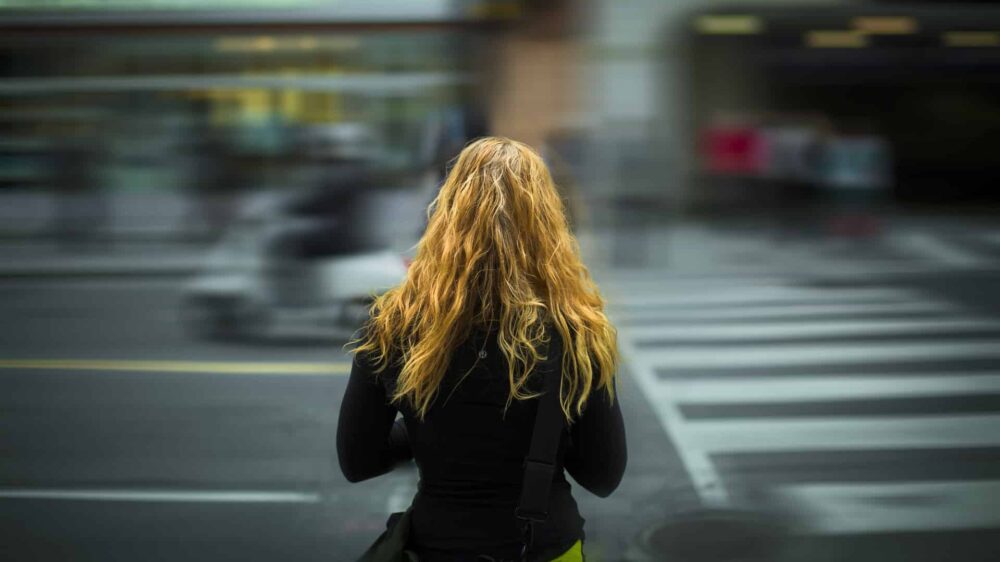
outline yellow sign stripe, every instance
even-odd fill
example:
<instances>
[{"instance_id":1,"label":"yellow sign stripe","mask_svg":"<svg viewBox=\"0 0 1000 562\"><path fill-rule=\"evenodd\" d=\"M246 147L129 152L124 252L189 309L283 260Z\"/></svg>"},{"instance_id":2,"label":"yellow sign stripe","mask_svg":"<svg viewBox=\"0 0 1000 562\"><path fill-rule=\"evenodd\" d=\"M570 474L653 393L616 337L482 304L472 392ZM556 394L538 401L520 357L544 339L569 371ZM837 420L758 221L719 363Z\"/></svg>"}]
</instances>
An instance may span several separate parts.
<instances>
[{"instance_id":1,"label":"yellow sign stripe","mask_svg":"<svg viewBox=\"0 0 1000 562\"><path fill-rule=\"evenodd\" d=\"M1000 33L987 31L954 31L944 33L942 37L943 43L949 47L995 47L1000 46Z\"/></svg>"},{"instance_id":2,"label":"yellow sign stripe","mask_svg":"<svg viewBox=\"0 0 1000 562\"><path fill-rule=\"evenodd\" d=\"M808 47L817 48L860 48L869 46L869 40L868 36L861 32L853 30L816 30L805 33L805 42Z\"/></svg>"},{"instance_id":3,"label":"yellow sign stripe","mask_svg":"<svg viewBox=\"0 0 1000 562\"><path fill-rule=\"evenodd\" d=\"M918 31L919 25L915 18L907 16L863 16L855 17L852 21L853 29L869 34L892 35L914 34Z\"/></svg>"},{"instance_id":4,"label":"yellow sign stripe","mask_svg":"<svg viewBox=\"0 0 1000 562\"><path fill-rule=\"evenodd\" d=\"M76 359L18 359L16 360L0 360L0 369L75 370L99 371L201 373L250 375L255 374L314 375L344 375L350 372L351 364L346 362L310 363L280 362L168 361L146 360L98 360Z\"/></svg>"},{"instance_id":5,"label":"yellow sign stripe","mask_svg":"<svg viewBox=\"0 0 1000 562\"><path fill-rule=\"evenodd\" d=\"M758 34L763 31L763 25L762 20L758 17L750 15L707 15L699 16L695 21L694 25L696 30L702 34L725 35L741 35Z\"/></svg>"}]
</instances>

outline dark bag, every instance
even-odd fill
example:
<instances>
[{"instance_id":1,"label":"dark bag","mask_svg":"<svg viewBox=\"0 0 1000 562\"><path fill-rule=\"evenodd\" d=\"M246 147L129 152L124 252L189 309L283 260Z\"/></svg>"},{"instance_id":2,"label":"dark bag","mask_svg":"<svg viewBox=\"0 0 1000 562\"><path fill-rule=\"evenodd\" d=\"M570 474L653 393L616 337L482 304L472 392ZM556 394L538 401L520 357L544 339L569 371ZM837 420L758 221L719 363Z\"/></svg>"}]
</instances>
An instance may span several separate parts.
<instances>
[{"instance_id":1,"label":"dark bag","mask_svg":"<svg viewBox=\"0 0 1000 562\"><path fill-rule=\"evenodd\" d=\"M405 511L391 514L387 522L387 530L381 534L367 551L360 557L359 562L418 562L418 557L413 551L406 549L409 536L411 512L412 508L409 508Z\"/></svg>"},{"instance_id":2,"label":"dark bag","mask_svg":"<svg viewBox=\"0 0 1000 562\"><path fill-rule=\"evenodd\" d=\"M542 522L548 519L548 500L556 465L556 457L559 443L566 421L560 406L561 371L557 368L544 371L544 392L539 400L529 451L525 459L521 495L514 515L520 522L523 535L523 544L520 560L525 561L533 543L535 523ZM361 557L358 562L419 562L416 553L407 549L410 527L411 507L405 511L391 514L387 522L387 529ZM549 358L551 364L560 365L560 361Z\"/></svg>"}]
</instances>

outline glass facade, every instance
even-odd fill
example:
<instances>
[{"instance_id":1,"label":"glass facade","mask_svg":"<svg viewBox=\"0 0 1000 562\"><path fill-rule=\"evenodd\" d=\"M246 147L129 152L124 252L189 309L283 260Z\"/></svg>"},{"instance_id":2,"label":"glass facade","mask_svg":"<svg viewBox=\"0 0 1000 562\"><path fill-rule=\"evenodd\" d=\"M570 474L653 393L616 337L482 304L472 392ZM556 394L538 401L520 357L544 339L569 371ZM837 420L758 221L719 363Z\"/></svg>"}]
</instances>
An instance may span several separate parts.
<instances>
[{"instance_id":1,"label":"glass facade","mask_svg":"<svg viewBox=\"0 0 1000 562\"><path fill-rule=\"evenodd\" d=\"M0 40L0 52L7 65L7 77L0 82L0 108L5 132L0 140L0 185L5 187L60 186L54 163L68 143L86 147L87 176L100 176L101 185L118 189L191 187L203 159L212 155L219 163L228 160L240 171L239 190L287 180L288 174L302 170L302 161L336 138L342 146L348 136L385 170L407 171L423 166L429 124L441 109L455 103L469 79L463 53L469 53L470 40L463 31L444 27L322 30L311 26L304 29L219 27L208 31L167 27L133 33L126 28L66 33L57 29L48 32L11 34Z\"/></svg>"}]
</instances>

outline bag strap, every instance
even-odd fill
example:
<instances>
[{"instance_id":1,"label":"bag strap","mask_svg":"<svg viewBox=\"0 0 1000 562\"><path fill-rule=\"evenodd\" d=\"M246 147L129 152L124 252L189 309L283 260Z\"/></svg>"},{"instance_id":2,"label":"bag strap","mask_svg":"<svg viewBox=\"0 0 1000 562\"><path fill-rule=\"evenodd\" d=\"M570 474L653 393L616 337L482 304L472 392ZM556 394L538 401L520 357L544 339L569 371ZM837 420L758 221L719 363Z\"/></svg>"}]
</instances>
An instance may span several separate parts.
<instances>
[{"instance_id":1,"label":"bag strap","mask_svg":"<svg viewBox=\"0 0 1000 562\"><path fill-rule=\"evenodd\" d=\"M566 421L560 403L561 367L542 370L544 392L539 399L529 451L525 459L521 494L514 516L521 521L525 539L520 559L524 560L533 540L533 523L548 520L548 503L551 486L556 467L556 458L559 444ZM559 357L548 357L546 363L561 366L561 352ZM549 354L553 351L550 347Z\"/></svg>"}]
</instances>

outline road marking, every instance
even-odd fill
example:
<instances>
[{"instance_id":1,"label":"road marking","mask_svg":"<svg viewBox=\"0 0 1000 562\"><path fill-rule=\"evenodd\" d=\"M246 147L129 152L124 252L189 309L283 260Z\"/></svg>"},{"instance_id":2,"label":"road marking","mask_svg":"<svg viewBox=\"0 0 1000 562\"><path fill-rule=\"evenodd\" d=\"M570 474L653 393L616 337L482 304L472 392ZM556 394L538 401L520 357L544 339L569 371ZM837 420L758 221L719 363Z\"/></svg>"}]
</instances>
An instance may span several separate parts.
<instances>
[{"instance_id":1,"label":"road marking","mask_svg":"<svg viewBox=\"0 0 1000 562\"><path fill-rule=\"evenodd\" d=\"M753 323L693 325L686 323L664 323L660 325L632 329L631 334L640 346L646 341L669 340L673 342L728 341L771 339L779 340L823 337L885 335L898 334L919 334L927 332L972 332L986 330L1000 330L1000 321L969 319L926 319L857 321L853 320L810 322Z\"/></svg>"},{"instance_id":2,"label":"road marking","mask_svg":"<svg viewBox=\"0 0 1000 562\"><path fill-rule=\"evenodd\" d=\"M699 277L685 277L663 273L658 275L646 273L627 278L615 273L613 280L602 278L607 276L594 275L599 279L602 286L607 285L609 289L608 294L625 296L641 290L657 292L664 292L722 290L744 290L751 287L794 287L793 282L787 278L763 277L721 277L714 275Z\"/></svg>"},{"instance_id":3,"label":"road marking","mask_svg":"<svg viewBox=\"0 0 1000 562\"><path fill-rule=\"evenodd\" d=\"M779 418L712 421L686 421L686 428L690 442L707 453L810 451L841 449L872 450L920 449L1000 446L1000 415L959 415L949 416L930 415L923 416L832 418Z\"/></svg>"},{"instance_id":4,"label":"road marking","mask_svg":"<svg viewBox=\"0 0 1000 562\"><path fill-rule=\"evenodd\" d=\"M980 358L1000 358L1000 341L966 342L940 342L929 341L907 343L797 344L781 345L775 344L752 346L677 347L645 351L645 360L659 367L673 370L694 369L698 370L735 368L802 367L813 365L838 365L888 363L901 361L948 360Z\"/></svg>"},{"instance_id":5,"label":"road marking","mask_svg":"<svg viewBox=\"0 0 1000 562\"><path fill-rule=\"evenodd\" d=\"M161 292L165 290L176 290L180 285L176 278L166 279L155 277L136 278L132 277L125 277L121 278L109 277L97 280L87 278L59 277L24 278L16 277L4 277L0 272L0 284L6 289L48 289L63 288L71 286L73 291L88 291L111 292L126 290L133 292ZM170 310L162 310L164 314L169 313L176 318L176 311Z\"/></svg>"},{"instance_id":6,"label":"road marking","mask_svg":"<svg viewBox=\"0 0 1000 562\"><path fill-rule=\"evenodd\" d=\"M0 498L15 499L126 502L180 502L203 503L317 503L321 501L320 494L288 491L218 490L142 490L116 489L15 489L0 489Z\"/></svg>"},{"instance_id":7,"label":"road marking","mask_svg":"<svg viewBox=\"0 0 1000 562\"><path fill-rule=\"evenodd\" d=\"M792 318L818 316L853 316L861 314L927 313L954 312L960 308L947 303L914 301L894 303L856 303L781 305L704 309L654 309L626 311L614 308L613 316L626 322L638 320L663 320L664 322L690 320L735 320L781 318Z\"/></svg>"},{"instance_id":8,"label":"road marking","mask_svg":"<svg viewBox=\"0 0 1000 562\"><path fill-rule=\"evenodd\" d=\"M996 508L1000 500L1000 481L935 481L931 482L860 483L845 484L835 483L808 484L784 486L778 490L779 497L804 510L807 521L812 523L816 531L831 534L861 534L897 531L938 531L948 529L983 529L1000 527L1000 511Z\"/></svg>"},{"instance_id":9,"label":"road marking","mask_svg":"<svg viewBox=\"0 0 1000 562\"><path fill-rule=\"evenodd\" d=\"M666 380L661 382L661 388L654 396L671 394L674 400L685 405L698 404L726 404L800 402L864 399L876 399L1000 393L1000 374L969 375L941 373L933 375L909 376L874 375L810 377L766 377L737 380Z\"/></svg>"},{"instance_id":10,"label":"road marking","mask_svg":"<svg viewBox=\"0 0 1000 562\"><path fill-rule=\"evenodd\" d=\"M721 291L708 289L684 294L668 293L623 295L611 303L616 306L680 306L703 305L741 305L747 303L773 303L842 300L846 302L879 302L890 301L894 302L911 301L921 296L911 291L898 289L828 289L773 287L750 287L742 290Z\"/></svg>"},{"instance_id":11,"label":"road marking","mask_svg":"<svg viewBox=\"0 0 1000 562\"><path fill-rule=\"evenodd\" d=\"M731 501L710 458L695 440L689 439L689 435L685 430L685 420L677 403L669 396L663 396L655 401L653 397L658 396L661 383L652 365L644 360L644 355L635 348L628 331L620 329L618 333L621 356L638 383L643 394L653 411L657 416L663 429L675 447L700 499L707 505L725 506Z\"/></svg>"},{"instance_id":12,"label":"road marking","mask_svg":"<svg viewBox=\"0 0 1000 562\"><path fill-rule=\"evenodd\" d=\"M245 375L342 375L350 374L351 362L310 363L277 362L172 361L64 359L17 359L13 360L0 360L0 370L23 370L27 369L42 370L68 370L101 371L193 373Z\"/></svg>"},{"instance_id":13,"label":"road marking","mask_svg":"<svg viewBox=\"0 0 1000 562\"><path fill-rule=\"evenodd\" d=\"M903 250L912 252L937 264L965 268L981 266L985 264L984 260L974 254L963 249L954 244L947 243L939 237L928 233L912 232L903 234L897 234L890 237L892 243Z\"/></svg>"}]
</instances>

